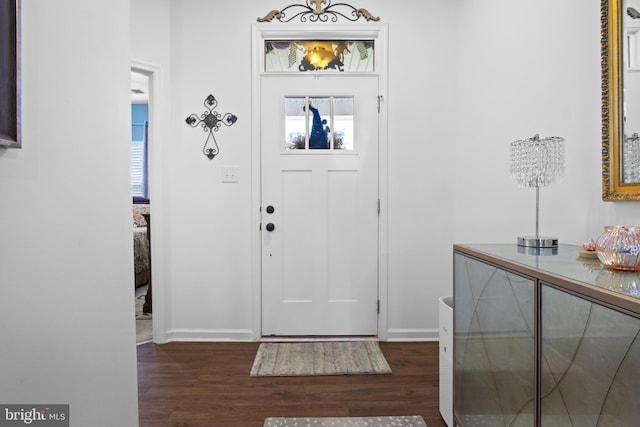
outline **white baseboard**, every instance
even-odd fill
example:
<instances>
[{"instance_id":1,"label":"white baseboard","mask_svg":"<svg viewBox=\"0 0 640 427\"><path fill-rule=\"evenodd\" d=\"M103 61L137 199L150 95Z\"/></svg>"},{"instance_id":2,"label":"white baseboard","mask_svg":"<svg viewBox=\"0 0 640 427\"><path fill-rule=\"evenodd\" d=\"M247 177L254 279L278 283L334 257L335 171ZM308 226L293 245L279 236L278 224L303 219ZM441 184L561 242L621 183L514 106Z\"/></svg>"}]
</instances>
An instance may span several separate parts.
<instances>
[{"instance_id":1,"label":"white baseboard","mask_svg":"<svg viewBox=\"0 0 640 427\"><path fill-rule=\"evenodd\" d=\"M186 329L172 329L167 331L166 336L166 342L180 341L189 342L248 342L263 341L276 340L274 337L263 337L257 340L253 331L249 329L233 330ZM399 342L428 341L439 341L439 331L436 327L432 329L392 329L388 330L385 338L380 341Z\"/></svg>"},{"instance_id":2,"label":"white baseboard","mask_svg":"<svg viewBox=\"0 0 640 427\"><path fill-rule=\"evenodd\" d=\"M255 341L253 331L248 329L236 330L219 330L197 329L172 329L166 332L166 336L167 342L177 341L194 342L223 342L246 341L250 342Z\"/></svg>"},{"instance_id":3,"label":"white baseboard","mask_svg":"<svg viewBox=\"0 0 640 427\"><path fill-rule=\"evenodd\" d=\"M336 342L351 341L349 342L366 341L379 341L378 337L370 336L306 336L302 337L290 336L265 336L260 339L260 342L329 342L331 341Z\"/></svg>"},{"instance_id":4,"label":"white baseboard","mask_svg":"<svg viewBox=\"0 0 640 427\"><path fill-rule=\"evenodd\" d=\"M388 329L385 341L396 342L428 341L439 341L439 328L434 328L432 329Z\"/></svg>"}]
</instances>

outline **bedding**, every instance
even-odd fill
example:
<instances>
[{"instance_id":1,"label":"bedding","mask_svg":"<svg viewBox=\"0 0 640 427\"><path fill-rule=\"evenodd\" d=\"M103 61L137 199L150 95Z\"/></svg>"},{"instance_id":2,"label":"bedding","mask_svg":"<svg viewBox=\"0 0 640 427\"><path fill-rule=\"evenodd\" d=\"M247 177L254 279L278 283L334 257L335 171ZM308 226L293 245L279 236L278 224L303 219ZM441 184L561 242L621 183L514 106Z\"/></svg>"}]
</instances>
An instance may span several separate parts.
<instances>
[{"instance_id":1,"label":"bedding","mask_svg":"<svg viewBox=\"0 0 640 427\"><path fill-rule=\"evenodd\" d=\"M143 286L149 282L149 242L147 238L147 231L146 227L134 227L133 232L134 256L135 287Z\"/></svg>"},{"instance_id":2,"label":"bedding","mask_svg":"<svg viewBox=\"0 0 640 427\"><path fill-rule=\"evenodd\" d=\"M147 234L147 224L143 214L149 212L149 205L143 204L133 204L133 234L134 258L135 288L149 283L150 275L150 267L149 240Z\"/></svg>"}]
</instances>

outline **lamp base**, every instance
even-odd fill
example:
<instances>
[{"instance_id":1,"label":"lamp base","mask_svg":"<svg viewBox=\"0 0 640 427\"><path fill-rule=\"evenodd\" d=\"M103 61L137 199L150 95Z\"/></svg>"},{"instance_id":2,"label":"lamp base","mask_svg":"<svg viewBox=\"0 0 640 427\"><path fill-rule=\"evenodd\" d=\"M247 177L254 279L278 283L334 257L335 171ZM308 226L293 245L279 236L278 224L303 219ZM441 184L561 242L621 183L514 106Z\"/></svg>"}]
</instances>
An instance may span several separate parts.
<instances>
[{"instance_id":1,"label":"lamp base","mask_svg":"<svg viewBox=\"0 0 640 427\"><path fill-rule=\"evenodd\" d=\"M537 237L535 236L519 236L517 239L518 246L528 247L535 248L558 248L558 238L554 237L542 236Z\"/></svg>"}]
</instances>

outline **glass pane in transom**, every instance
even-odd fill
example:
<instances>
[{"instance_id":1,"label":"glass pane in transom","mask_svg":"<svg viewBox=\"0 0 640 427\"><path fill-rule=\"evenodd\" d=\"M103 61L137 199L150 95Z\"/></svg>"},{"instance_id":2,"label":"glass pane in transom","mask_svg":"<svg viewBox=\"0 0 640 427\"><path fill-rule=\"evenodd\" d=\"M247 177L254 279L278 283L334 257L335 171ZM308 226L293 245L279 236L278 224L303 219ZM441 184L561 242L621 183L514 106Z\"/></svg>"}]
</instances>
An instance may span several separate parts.
<instances>
[{"instance_id":1,"label":"glass pane in transom","mask_svg":"<svg viewBox=\"0 0 640 427\"><path fill-rule=\"evenodd\" d=\"M342 40L333 41L329 40L266 40L264 49L265 55L265 72L303 72L312 71L335 72L353 72L358 73L375 72L374 54L375 44L373 40L346 41Z\"/></svg>"}]
</instances>

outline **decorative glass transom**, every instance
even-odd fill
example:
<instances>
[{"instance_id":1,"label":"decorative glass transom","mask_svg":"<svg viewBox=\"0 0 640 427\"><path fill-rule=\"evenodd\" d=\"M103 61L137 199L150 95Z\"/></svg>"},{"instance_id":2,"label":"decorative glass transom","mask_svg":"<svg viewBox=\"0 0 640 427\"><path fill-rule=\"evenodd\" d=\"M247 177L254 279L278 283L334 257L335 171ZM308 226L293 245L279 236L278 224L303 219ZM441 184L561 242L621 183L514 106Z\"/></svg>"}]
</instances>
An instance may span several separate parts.
<instances>
[{"instance_id":1,"label":"decorative glass transom","mask_svg":"<svg viewBox=\"0 0 640 427\"><path fill-rule=\"evenodd\" d=\"M319 41L301 40L265 40L265 72L299 72L314 71L337 72L354 72L359 73L374 72L374 40L346 41L342 40L338 41L323 40Z\"/></svg>"},{"instance_id":2,"label":"decorative glass transom","mask_svg":"<svg viewBox=\"0 0 640 427\"><path fill-rule=\"evenodd\" d=\"M354 150L354 97L310 97L285 97L285 150Z\"/></svg>"}]
</instances>

